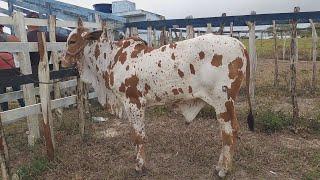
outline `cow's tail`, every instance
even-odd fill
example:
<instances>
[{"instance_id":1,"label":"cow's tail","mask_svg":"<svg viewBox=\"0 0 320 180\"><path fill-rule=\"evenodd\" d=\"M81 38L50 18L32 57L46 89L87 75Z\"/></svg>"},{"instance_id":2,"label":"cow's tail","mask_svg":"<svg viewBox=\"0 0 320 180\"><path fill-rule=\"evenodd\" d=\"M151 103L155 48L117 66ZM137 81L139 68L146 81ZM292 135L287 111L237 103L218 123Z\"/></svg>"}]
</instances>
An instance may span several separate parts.
<instances>
[{"instance_id":1,"label":"cow's tail","mask_svg":"<svg viewBox=\"0 0 320 180\"><path fill-rule=\"evenodd\" d=\"M254 131L254 118L252 110L252 104L250 94L250 61L248 53L248 51L244 48L245 55L247 60L246 73L246 92L248 100L249 108L249 112L247 118L248 128L249 126L250 131Z\"/></svg>"}]
</instances>

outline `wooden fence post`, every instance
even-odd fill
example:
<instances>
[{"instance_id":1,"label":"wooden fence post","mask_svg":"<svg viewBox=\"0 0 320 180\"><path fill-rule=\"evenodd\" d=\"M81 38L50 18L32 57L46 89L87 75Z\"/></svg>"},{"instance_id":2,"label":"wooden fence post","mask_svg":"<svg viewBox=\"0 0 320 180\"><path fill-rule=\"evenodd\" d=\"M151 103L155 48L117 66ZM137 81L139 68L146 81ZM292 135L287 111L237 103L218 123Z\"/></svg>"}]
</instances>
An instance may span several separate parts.
<instances>
[{"instance_id":1,"label":"wooden fence post","mask_svg":"<svg viewBox=\"0 0 320 180\"><path fill-rule=\"evenodd\" d=\"M162 46L168 44L166 30L166 28L164 27L161 32L160 37L160 46Z\"/></svg>"},{"instance_id":2,"label":"wooden fence post","mask_svg":"<svg viewBox=\"0 0 320 180\"><path fill-rule=\"evenodd\" d=\"M277 38L276 23L274 19L273 22L273 28L274 44L274 60L275 64L274 71L274 86L277 87L278 87L279 83L279 72L278 68L279 70L278 63L278 53L277 42Z\"/></svg>"},{"instance_id":3,"label":"wooden fence post","mask_svg":"<svg viewBox=\"0 0 320 180\"><path fill-rule=\"evenodd\" d=\"M317 87L316 86L316 80L317 68L316 64L317 56L317 50L318 36L316 30L315 25L312 19L309 19L310 25L311 23L312 31L312 59L313 63L312 80L312 90L314 93Z\"/></svg>"},{"instance_id":4,"label":"wooden fence post","mask_svg":"<svg viewBox=\"0 0 320 180\"><path fill-rule=\"evenodd\" d=\"M178 37L179 41L181 41L183 40L183 31L184 30L180 29L179 34L179 39Z\"/></svg>"},{"instance_id":5,"label":"wooden fence post","mask_svg":"<svg viewBox=\"0 0 320 180\"><path fill-rule=\"evenodd\" d=\"M173 25L173 31L175 35L175 38L172 39L175 41L179 41L179 36L177 32L179 31L176 29L180 27L177 25Z\"/></svg>"},{"instance_id":6,"label":"wooden fence post","mask_svg":"<svg viewBox=\"0 0 320 180\"><path fill-rule=\"evenodd\" d=\"M131 33L131 36L134 37L138 37L139 36L137 27L131 27L131 31L130 29Z\"/></svg>"},{"instance_id":7,"label":"wooden fence post","mask_svg":"<svg viewBox=\"0 0 320 180\"><path fill-rule=\"evenodd\" d=\"M0 116L0 150L0 162L1 166L2 178L4 180L10 180L11 178L9 156L8 146L6 140L3 127L2 121Z\"/></svg>"},{"instance_id":8,"label":"wooden fence post","mask_svg":"<svg viewBox=\"0 0 320 180\"><path fill-rule=\"evenodd\" d=\"M171 27L169 30L168 42L171 43L173 42L172 31Z\"/></svg>"},{"instance_id":9,"label":"wooden fence post","mask_svg":"<svg viewBox=\"0 0 320 180\"><path fill-rule=\"evenodd\" d=\"M233 22L230 22L230 37L233 37Z\"/></svg>"},{"instance_id":10,"label":"wooden fence post","mask_svg":"<svg viewBox=\"0 0 320 180\"><path fill-rule=\"evenodd\" d=\"M290 87L291 92L291 96L293 108L293 121L294 123L298 120L299 116L299 111L297 99L296 84L296 62L298 61L298 57L297 38L297 20L295 19L294 18L291 22L291 33L292 39L291 37L290 52L290 59L291 65L290 63L291 77L291 89ZM300 9L299 7L295 7L294 10L295 13L297 13L301 10Z\"/></svg>"},{"instance_id":11,"label":"wooden fence post","mask_svg":"<svg viewBox=\"0 0 320 180\"><path fill-rule=\"evenodd\" d=\"M213 32L212 28L212 24L210 23L207 24L207 29L206 33L208 34Z\"/></svg>"},{"instance_id":12,"label":"wooden fence post","mask_svg":"<svg viewBox=\"0 0 320 180\"><path fill-rule=\"evenodd\" d=\"M192 25L188 25L186 28L186 32L187 34L186 39L191 39L195 37L194 30L193 26Z\"/></svg>"},{"instance_id":13,"label":"wooden fence post","mask_svg":"<svg viewBox=\"0 0 320 180\"><path fill-rule=\"evenodd\" d=\"M130 36L130 28L128 27L127 26L125 34L125 38L129 38Z\"/></svg>"},{"instance_id":14,"label":"wooden fence post","mask_svg":"<svg viewBox=\"0 0 320 180\"><path fill-rule=\"evenodd\" d=\"M27 120L29 132L28 139L28 143L30 146L34 146L36 140L40 138L39 126L39 122L38 115L32 115L27 117ZM21 41L22 42L28 42L27 37L27 35L25 27L25 23L24 19L23 14L19 12L15 12L13 16L14 24L15 34ZM32 74L31 64L30 61L30 57L28 49L25 49L24 52L19 52L18 55L21 73L26 74ZM33 84L28 84L23 86L24 98L26 105L31 105L36 104L35 93Z\"/></svg>"},{"instance_id":15,"label":"wooden fence post","mask_svg":"<svg viewBox=\"0 0 320 180\"><path fill-rule=\"evenodd\" d=\"M50 14L48 23L49 31L49 36L50 42L56 42L56 16ZM52 51L51 53L51 57L50 59L53 65L53 70L57 71L58 69L59 71L59 64L58 55L56 51ZM58 99L61 98L60 83L58 82L53 84L54 94L54 99ZM58 108L54 111L60 122L61 121L62 121L63 110L62 108Z\"/></svg>"},{"instance_id":16,"label":"wooden fence post","mask_svg":"<svg viewBox=\"0 0 320 180\"><path fill-rule=\"evenodd\" d=\"M80 133L82 138L84 138L85 126L85 107L84 102L85 96L84 98L85 88L85 84L82 82L80 77L78 77L77 80L77 107L79 114L79 127Z\"/></svg>"},{"instance_id":17,"label":"wooden fence post","mask_svg":"<svg viewBox=\"0 0 320 180\"><path fill-rule=\"evenodd\" d=\"M251 98L253 111L255 111L256 107L255 98L255 80L256 70L257 60L256 47L256 43L255 26L255 22L247 22L247 23L249 27L249 50L250 68L250 79L249 90L249 94ZM252 15L256 14L255 13L254 10L251 14Z\"/></svg>"},{"instance_id":18,"label":"wooden fence post","mask_svg":"<svg viewBox=\"0 0 320 180\"><path fill-rule=\"evenodd\" d=\"M223 22L222 24L221 22L220 27L218 31L218 34L221 35L223 35L224 29L225 24ZM223 13L221 17L226 17L226 13Z\"/></svg>"},{"instance_id":19,"label":"wooden fence post","mask_svg":"<svg viewBox=\"0 0 320 180\"><path fill-rule=\"evenodd\" d=\"M154 48L158 47L157 35L157 31L155 28L152 33L152 43Z\"/></svg>"},{"instance_id":20,"label":"wooden fence post","mask_svg":"<svg viewBox=\"0 0 320 180\"><path fill-rule=\"evenodd\" d=\"M41 106L43 117L43 129L48 158L51 162L54 158L54 151L55 145L54 136L53 121L51 107L51 102L49 84L45 84L40 82L50 82L48 57L46 45L46 38L44 32L38 32L38 49L40 57L40 60L38 68L38 75L40 83L39 84L39 91L41 102Z\"/></svg>"},{"instance_id":21,"label":"wooden fence post","mask_svg":"<svg viewBox=\"0 0 320 180\"><path fill-rule=\"evenodd\" d=\"M152 28L150 25L147 29L147 42L149 47L152 47Z\"/></svg>"}]
</instances>

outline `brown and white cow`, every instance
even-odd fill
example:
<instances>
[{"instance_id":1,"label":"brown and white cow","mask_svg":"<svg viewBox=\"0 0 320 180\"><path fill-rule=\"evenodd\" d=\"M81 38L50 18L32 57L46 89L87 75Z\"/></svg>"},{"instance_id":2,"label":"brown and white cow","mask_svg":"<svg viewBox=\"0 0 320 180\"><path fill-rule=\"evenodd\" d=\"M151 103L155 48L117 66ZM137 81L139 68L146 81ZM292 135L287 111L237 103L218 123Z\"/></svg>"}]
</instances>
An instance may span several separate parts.
<instances>
[{"instance_id":1,"label":"brown and white cow","mask_svg":"<svg viewBox=\"0 0 320 180\"><path fill-rule=\"evenodd\" d=\"M111 99L118 105L122 105L134 130L133 139L137 149L136 164L136 169L139 173L144 169L145 159L144 146L146 138L144 119L146 108L150 106L170 104L182 113L188 122L192 121L203 107L208 104L215 108L220 125L222 140L222 151L216 168L220 177L224 177L231 166L239 126L235 111L234 102L237 96L243 80L246 78L248 84L249 62L246 50L242 43L236 39L228 37L210 34L160 47L156 49L150 49L143 41L136 38L130 38L116 43L108 41L105 32L99 31L90 32L79 20L79 27L70 34L67 43L67 54L63 65L68 66L76 64L83 80L92 84L97 93L100 103L104 105ZM250 107L248 119L249 127L253 131L253 119L251 108L250 98L248 98Z\"/></svg>"}]
</instances>

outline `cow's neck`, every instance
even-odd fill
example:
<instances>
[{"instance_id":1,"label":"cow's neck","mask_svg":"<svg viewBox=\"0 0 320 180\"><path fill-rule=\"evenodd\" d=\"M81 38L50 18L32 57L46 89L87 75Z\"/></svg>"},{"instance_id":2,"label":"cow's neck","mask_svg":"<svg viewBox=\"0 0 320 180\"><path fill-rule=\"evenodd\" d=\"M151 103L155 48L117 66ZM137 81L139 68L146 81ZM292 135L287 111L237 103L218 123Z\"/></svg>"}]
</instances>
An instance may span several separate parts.
<instances>
[{"instance_id":1,"label":"cow's neck","mask_svg":"<svg viewBox=\"0 0 320 180\"><path fill-rule=\"evenodd\" d=\"M109 42L102 42L94 41L89 43L88 44L84 49L84 57L83 61L82 66L81 78L84 82L92 84L92 86L97 94L98 100L101 104L101 105L105 105L106 104L107 92L111 91L106 87L108 86L105 81L104 77L106 73L110 73L110 69L108 68L112 62L113 61L112 54L113 54L111 46Z\"/></svg>"}]
</instances>

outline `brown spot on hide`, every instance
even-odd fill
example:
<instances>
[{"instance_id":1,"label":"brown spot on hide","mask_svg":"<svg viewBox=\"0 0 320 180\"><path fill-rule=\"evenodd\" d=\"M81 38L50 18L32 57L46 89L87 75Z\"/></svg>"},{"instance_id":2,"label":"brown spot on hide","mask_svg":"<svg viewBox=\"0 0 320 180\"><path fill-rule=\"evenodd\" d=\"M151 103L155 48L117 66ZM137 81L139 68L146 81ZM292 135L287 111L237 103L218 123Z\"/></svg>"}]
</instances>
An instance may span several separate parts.
<instances>
[{"instance_id":1,"label":"brown spot on hide","mask_svg":"<svg viewBox=\"0 0 320 180\"><path fill-rule=\"evenodd\" d=\"M233 144L233 139L232 135L228 134L223 130L222 131L222 140L224 145L227 145L232 146Z\"/></svg>"},{"instance_id":2,"label":"brown spot on hide","mask_svg":"<svg viewBox=\"0 0 320 180\"><path fill-rule=\"evenodd\" d=\"M107 88L110 89L110 85L109 80L110 82L109 77L109 76L108 72L105 72L103 76L104 80L105 78L105 83Z\"/></svg>"},{"instance_id":3,"label":"brown spot on hide","mask_svg":"<svg viewBox=\"0 0 320 180\"><path fill-rule=\"evenodd\" d=\"M178 89L172 89L172 91L174 95L178 95L179 93Z\"/></svg>"},{"instance_id":4,"label":"brown spot on hide","mask_svg":"<svg viewBox=\"0 0 320 180\"><path fill-rule=\"evenodd\" d=\"M241 70L241 69L243 66L243 62L241 58L237 57L235 60L228 64L229 74L229 78L231 79L235 79L238 75Z\"/></svg>"},{"instance_id":5,"label":"brown spot on hide","mask_svg":"<svg viewBox=\"0 0 320 180\"><path fill-rule=\"evenodd\" d=\"M134 131L132 134L132 140L135 145L139 145L144 143L144 140L140 134Z\"/></svg>"},{"instance_id":6,"label":"brown spot on hide","mask_svg":"<svg viewBox=\"0 0 320 180\"><path fill-rule=\"evenodd\" d=\"M144 48L144 53L146 54L152 52L154 49L151 47L146 46L145 50Z\"/></svg>"},{"instance_id":7,"label":"brown spot on hide","mask_svg":"<svg viewBox=\"0 0 320 180\"><path fill-rule=\"evenodd\" d=\"M238 57L238 58L230 63L229 63L228 67L229 71L229 78L234 80L231 84L231 88L228 88L227 91L228 98L233 98L231 99L236 100L236 98L239 92L242 82L244 78L244 74L241 70L242 66L243 68L243 63L241 58Z\"/></svg>"},{"instance_id":8,"label":"brown spot on hide","mask_svg":"<svg viewBox=\"0 0 320 180\"><path fill-rule=\"evenodd\" d=\"M239 129L239 124L237 119L233 102L230 100L230 101L225 102L226 112L220 114L220 118L221 118L226 122L227 122L231 121L232 131L232 137L230 134L226 134L224 135L222 130L222 138L224 143L230 143L227 145L233 145L236 141L237 137L237 133ZM231 146L232 149L230 150L234 151L233 146Z\"/></svg>"},{"instance_id":9,"label":"brown spot on hide","mask_svg":"<svg viewBox=\"0 0 320 180\"><path fill-rule=\"evenodd\" d=\"M192 93L192 88L193 87L189 86L189 93Z\"/></svg>"},{"instance_id":10,"label":"brown spot on hide","mask_svg":"<svg viewBox=\"0 0 320 180\"><path fill-rule=\"evenodd\" d=\"M179 88L178 90L180 93L184 93L182 89L183 88Z\"/></svg>"},{"instance_id":11,"label":"brown spot on hide","mask_svg":"<svg viewBox=\"0 0 320 180\"><path fill-rule=\"evenodd\" d=\"M145 45L141 44L137 44L134 48L134 49L131 54L131 58L137 58L139 53L141 53L141 51L145 49Z\"/></svg>"},{"instance_id":12,"label":"brown spot on hide","mask_svg":"<svg viewBox=\"0 0 320 180\"><path fill-rule=\"evenodd\" d=\"M161 49L162 53L163 52L166 50L166 46L163 46Z\"/></svg>"},{"instance_id":13,"label":"brown spot on hide","mask_svg":"<svg viewBox=\"0 0 320 180\"><path fill-rule=\"evenodd\" d=\"M146 82L145 86L145 90L144 95L148 94L148 93L151 88Z\"/></svg>"},{"instance_id":14,"label":"brown spot on hide","mask_svg":"<svg viewBox=\"0 0 320 180\"><path fill-rule=\"evenodd\" d=\"M195 70L193 64L190 64L190 70L191 74L195 74Z\"/></svg>"},{"instance_id":15,"label":"brown spot on hide","mask_svg":"<svg viewBox=\"0 0 320 180\"><path fill-rule=\"evenodd\" d=\"M161 67L161 61L158 62L158 67Z\"/></svg>"},{"instance_id":16,"label":"brown spot on hide","mask_svg":"<svg viewBox=\"0 0 320 180\"><path fill-rule=\"evenodd\" d=\"M114 84L114 75L112 71L110 74L110 85L113 86Z\"/></svg>"},{"instance_id":17,"label":"brown spot on hide","mask_svg":"<svg viewBox=\"0 0 320 180\"><path fill-rule=\"evenodd\" d=\"M185 77L184 76L183 70L182 72L179 68L178 70L178 73L181 78Z\"/></svg>"},{"instance_id":18,"label":"brown spot on hide","mask_svg":"<svg viewBox=\"0 0 320 180\"><path fill-rule=\"evenodd\" d=\"M127 88L126 91L126 97L130 99L130 103L135 104L136 104L138 109L142 108L141 107L141 103L139 99L139 97L142 97L142 93L137 89L137 84L138 86L139 78L135 75L133 75L129 78L125 79L125 84Z\"/></svg>"},{"instance_id":19,"label":"brown spot on hide","mask_svg":"<svg viewBox=\"0 0 320 180\"><path fill-rule=\"evenodd\" d=\"M129 65L127 65L126 70L127 72L129 69Z\"/></svg>"},{"instance_id":20,"label":"brown spot on hide","mask_svg":"<svg viewBox=\"0 0 320 180\"><path fill-rule=\"evenodd\" d=\"M120 48L117 52L115 56L114 57L114 64L116 64L119 59L120 55L122 54L123 48Z\"/></svg>"},{"instance_id":21,"label":"brown spot on hide","mask_svg":"<svg viewBox=\"0 0 320 180\"><path fill-rule=\"evenodd\" d=\"M242 71L239 71L239 72L236 78L231 84L231 88L228 88L227 91L228 98L233 98L231 99L236 100L236 96L237 97L241 87L242 82L244 78L244 75Z\"/></svg>"},{"instance_id":22,"label":"brown spot on hide","mask_svg":"<svg viewBox=\"0 0 320 180\"><path fill-rule=\"evenodd\" d=\"M105 52L104 55L104 59L106 59L107 54Z\"/></svg>"},{"instance_id":23,"label":"brown spot on hide","mask_svg":"<svg viewBox=\"0 0 320 180\"><path fill-rule=\"evenodd\" d=\"M199 54L200 61L201 60L205 58L205 54L202 50Z\"/></svg>"},{"instance_id":24,"label":"brown spot on hide","mask_svg":"<svg viewBox=\"0 0 320 180\"><path fill-rule=\"evenodd\" d=\"M176 49L177 45L176 43L170 43L169 48L174 49Z\"/></svg>"},{"instance_id":25,"label":"brown spot on hide","mask_svg":"<svg viewBox=\"0 0 320 180\"><path fill-rule=\"evenodd\" d=\"M211 62L212 66L218 67L222 65L222 60L223 56L221 55L217 55L216 53L213 57Z\"/></svg>"},{"instance_id":26,"label":"brown spot on hide","mask_svg":"<svg viewBox=\"0 0 320 180\"><path fill-rule=\"evenodd\" d=\"M125 89L125 84L123 83L122 82L119 88L119 91L125 93L126 87Z\"/></svg>"},{"instance_id":27,"label":"brown spot on hide","mask_svg":"<svg viewBox=\"0 0 320 180\"><path fill-rule=\"evenodd\" d=\"M176 58L174 53L173 52L171 56L172 60L176 60L174 59Z\"/></svg>"},{"instance_id":28,"label":"brown spot on hide","mask_svg":"<svg viewBox=\"0 0 320 180\"><path fill-rule=\"evenodd\" d=\"M98 44L96 44L95 51L95 57L97 60L100 54L100 49Z\"/></svg>"},{"instance_id":29,"label":"brown spot on hide","mask_svg":"<svg viewBox=\"0 0 320 180\"><path fill-rule=\"evenodd\" d=\"M130 41L127 41L127 40L123 42L123 46L122 46L124 49L130 46Z\"/></svg>"},{"instance_id":30,"label":"brown spot on hide","mask_svg":"<svg viewBox=\"0 0 320 180\"><path fill-rule=\"evenodd\" d=\"M227 101L225 102L226 112L220 113L220 118L221 118L226 122L228 122L232 120L233 117L234 119L235 115L234 112L235 114L234 106L232 101Z\"/></svg>"},{"instance_id":31,"label":"brown spot on hide","mask_svg":"<svg viewBox=\"0 0 320 180\"><path fill-rule=\"evenodd\" d=\"M96 70L98 73L99 69L99 68L96 64Z\"/></svg>"},{"instance_id":32,"label":"brown spot on hide","mask_svg":"<svg viewBox=\"0 0 320 180\"><path fill-rule=\"evenodd\" d=\"M121 64L125 64L124 63L127 59L127 52L122 52L124 53L121 53L119 57L119 62L120 60Z\"/></svg>"}]
</instances>

